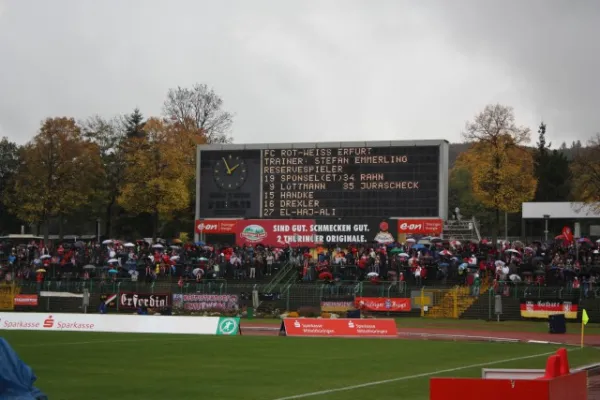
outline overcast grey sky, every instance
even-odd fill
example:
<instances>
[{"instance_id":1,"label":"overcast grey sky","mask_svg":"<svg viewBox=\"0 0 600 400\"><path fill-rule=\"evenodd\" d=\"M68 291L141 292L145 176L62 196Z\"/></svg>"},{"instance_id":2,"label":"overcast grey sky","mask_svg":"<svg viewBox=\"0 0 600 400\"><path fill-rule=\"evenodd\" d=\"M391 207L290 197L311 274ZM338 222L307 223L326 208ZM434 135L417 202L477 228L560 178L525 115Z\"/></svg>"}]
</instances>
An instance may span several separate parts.
<instances>
[{"instance_id":1,"label":"overcast grey sky","mask_svg":"<svg viewBox=\"0 0 600 400\"><path fill-rule=\"evenodd\" d=\"M109 0L0 0L0 135L22 143L32 138L44 117L66 115L81 119L94 114L110 117L139 107L146 116L159 114L168 88L206 83L223 97L226 109L235 114L233 133L235 142L367 140L441 138L458 142L464 123L487 104L498 102L515 107L517 122L536 130L541 119L547 122L549 138L555 142L586 139L600 130L600 1L511 0L503 1L471 0L386 1L272 0L207 1Z\"/></svg>"}]
</instances>

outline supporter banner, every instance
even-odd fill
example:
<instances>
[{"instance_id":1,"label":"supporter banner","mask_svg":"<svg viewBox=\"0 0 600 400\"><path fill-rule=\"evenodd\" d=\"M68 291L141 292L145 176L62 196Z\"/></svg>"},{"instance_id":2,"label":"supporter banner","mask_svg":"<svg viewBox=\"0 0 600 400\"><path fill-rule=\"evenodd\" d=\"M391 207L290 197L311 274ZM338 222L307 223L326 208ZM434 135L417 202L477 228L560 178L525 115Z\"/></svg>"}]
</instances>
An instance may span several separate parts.
<instances>
[{"instance_id":1,"label":"supporter banner","mask_svg":"<svg viewBox=\"0 0 600 400\"><path fill-rule=\"evenodd\" d=\"M411 312L411 299L407 298L385 298L363 297L355 297L355 306L363 310L385 312Z\"/></svg>"},{"instance_id":2,"label":"supporter banner","mask_svg":"<svg viewBox=\"0 0 600 400\"><path fill-rule=\"evenodd\" d=\"M201 234L235 234L236 228L237 220L230 220L208 219L203 220L195 220L195 229L196 233Z\"/></svg>"},{"instance_id":3,"label":"supporter banner","mask_svg":"<svg viewBox=\"0 0 600 400\"><path fill-rule=\"evenodd\" d=\"M321 311L326 312L346 312L350 310L354 310L355 309L354 305L354 301L353 296L352 298L336 299L329 299L325 298L321 300Z\"/></svg>"},{"instance_id":4,"label":"supporter banner","mask_svg":"<svg viewBox=\"0 0 600 400\"><path fill-rule=\"evenodd\" d=\"M33 307L38 305L38 296L36 295L29 295L17 294L19 295L15 295L14 301L14 305L17 306L33 306Z\"/></svg>"},{"instance_id":5,"label":"supporter banner","mask_svg":"<svg viewBox=\"0 0 600 400\"><path fill-rule=\"evenodd\" d=\"M235 335L239 333L239 318L211 317L155 316L96 314L56 314L34 313L0 313L0 330L22 330L55 331L104 332L129 333L195 334L206 335Z\"/></svg>"},{"instance_id":6,"label":"supporter banner","mask_svg":"<svg viewBox=\"0 0 600 400\"><path fill-rule=\"evenodd\" d=\"M209 295L187 294L173 294L173 307L177 309L182 309L190 311L211 310L234 310L238 308L238 295Z\"/></svg>"},{"instance_id":7,"label":"supporter banner","mask_svg":"<svg viewBox=\"0 0 600 400\"><path fill-rule=\"evenodd\" d=\"M441 235L443 228L443 220L438 218L418 218L412 219L398 219L397 224L397 234L416 234L437 235Z\"/></svg>"},{"instance_id":8,"label":"supporter banner","mask_svg":"<svg viewBox=\"0 0 600 400\"><path fill-rule=\"evenodd\" d=\"M525 318L538 318L547 319L549 315L558 314L564 314L566 319L577 319L578 309L578 301L565 301L560 299L542 300L521 299L520 306L521 316Z\"/></svg>"},{"instance_id":9,"label":"supporter banner","mask_svg":"<svg viewBox=\"0 0 600 400\"><path fill-rule=\"evenodd\" d=\"M291 220L261 219L263 220L239 220L236 226L236 245L252 245L261 244L267 246L279 247L287 245L302 247L313 247L319 244L340 244L377 242L381 244L394 243L394 235L389 232L389 223L384 220L347 219Z\"/></svg>"},{"instance_id":10,"label":"supporter banner","mask_svg":"<svg viewBox=\"0 0 600 400\"><path fill-rule=\"evenodd\" d=\"M283 320L283 326L287 336L327 337L397 337L397 328L394 319L328 319L305 318L288 318Z\"/></svg>"},{"instance_id":11,"label":"supporter banner","mask_svg":"<svg viewBox=\"0 0 600 400\"><path fill-rule=\"evenodd\" d=\"M167 293L158 294L152 293L131 293L123 292L118 294L118 298L117 299L119 308L128 309L137 309L138 307L157 308L166 308L171 306L171 294Z\"/></svg>"}]
</instances>

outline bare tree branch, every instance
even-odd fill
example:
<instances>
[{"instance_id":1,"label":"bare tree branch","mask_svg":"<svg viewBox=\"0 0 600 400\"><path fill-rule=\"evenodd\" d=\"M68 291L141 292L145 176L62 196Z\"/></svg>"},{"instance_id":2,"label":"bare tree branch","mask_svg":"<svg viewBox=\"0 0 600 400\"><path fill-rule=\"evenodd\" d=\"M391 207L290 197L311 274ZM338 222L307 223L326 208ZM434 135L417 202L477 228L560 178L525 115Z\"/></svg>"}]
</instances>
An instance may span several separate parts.
<instances>
[{"instance_id":1,"label":"bare tree branch","mask_svg":"<svg viewBox=\"0 0 600 400\"><path fill-rule=\"evenodd\" d=\"M177 122L187 129L200 131L205 135L207 143L228 143L232 140L229 134L230 129L233 122L233 115L223 110L223 100L211 89L205 84L196 84L191 89L179 87L175 89L170 89L165 100L163 110L164 114L173 121Z\"/></svg>"}]
</instances>

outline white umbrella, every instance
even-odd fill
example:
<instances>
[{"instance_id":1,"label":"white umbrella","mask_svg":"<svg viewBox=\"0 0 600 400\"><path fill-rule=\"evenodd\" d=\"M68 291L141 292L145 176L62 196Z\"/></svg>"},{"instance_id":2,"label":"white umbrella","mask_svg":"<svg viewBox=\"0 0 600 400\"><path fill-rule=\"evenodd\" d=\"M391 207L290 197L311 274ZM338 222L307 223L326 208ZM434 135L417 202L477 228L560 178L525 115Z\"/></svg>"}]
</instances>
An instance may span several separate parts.
<instances>
[{"instance_id":1,"label":"white umbrella","mask_svg":"<svg viewBox=\"0 0 600 400\"><path fill-rule=\"evenodd\" d=\"M509 271L509 268L506 266L505 265L502 269L502 274L504 275L508 275Z\"/></svg>"},{"instance_id":2,"label":"white umbrella","mask_svg":"<svg viewBox=\"0 0 600 400\"><path fill-rule=\"evenodd\" d=\"M110 251L109 256L111 258L115 258L116 256L116 252L114 251Z\"/></svg>"},{"instance_id":3,"label":"white umbrella","mask_svg":"<svg viewBox=\"0 0 600 400\"><path fill-rule=\"evenodd\" d=\"M169 258L171 259L169 260L173 261L177 261L181 258L178 256L173 256Z\"/></svg>"},{"instance_id":4,"label":"white umbrella","mask_svg":"<svg viewBox=\"0 0 600 400\"><path fill-rule=\"evenodd\" d=\"M410 254L404 253L400 253L399 256L402 257L407 257L408 259L409 255Z\"/></svg>"},{"instance_id":5,"label":"white umbrella","mask_svg":"<svg viewBox=\"0 0 600 400\"><path fill-rule=\"evenodd\" d=\"M161 244L156 244L152 246L153 248L162 249L165 247Z\"/></svg>"},{"instance_id":6,"label":"white umbrella","mask_svg":"<svg viewBox=\"0 0 600 400\"><path fill-rule=\"evenodd\" d=\"M498 261L495 261L495 266L498 267L503 267L505 264L506 263L500 260L496 260Z\"/></svg>"},{"instance_id":7,"label":"white umbrella","mask_svg":"<svg viewBox=\"0 0 600 400\"><path fill-rule=\"evenodd\" d=\"M149 255L148 258L151 262L154 262L154 256L153 255Z\"/></svg>"},{"instance_id":8,"label":"white umbrella","mask_svg":"<svg viewBox=\"0 0 600 400\"><path fill-rule=\"evenodd\" d=\"M108 263L118 263L118 260L114 258L112 258L108 260Z\"/></svg>"},{"instance_id":9,"label":"white umbrella","mask_svg":"<svg viewBox=\"0 0 600 400\"><path fill-rule=\"evenodd\" d=\"M367 277L372 278L377 277L380 275L376 272L371 272L367 274Z\"/></svg>"},{"instance_id":10,"label":"white umbrella","mask_svg":"<svg viewBox=\"0 0 600 400\"><path fill-rule=\"evenodd\" d=\"M83 269L90 270L92 270L96 268L95 266L90 264L91 265L87 265L83 267Z\"/></svg>"},{"instance_id":11,"label":"white umbrella","mask_svg":"<svg viewBox=\"0 0 600 400\"><path fill-rule=\"evenodd\" d=\"M521 277L519 275L515 274L511 274L509 277L510 280L514 282L521 282Z\"/></svg>"},{"instance_id":12,"label":"white umbrella","mask_svg":"<svg viewBox=\"0 0 600 400\"><path fill-rule=\"evenodd\" d=\"M200 268L196 268L192 270L192 274L195 276L197 276L203 273L203 270Z\"/></svg>"},{"instance_id":13,"label":"white umbrella","mask_svg":"<svg viewBox=\"0 0 600 400\"><path fill-rule=\"evenodd\" d=\"M42 260L45 259L49 259L52 257L49 255L43 255L39 258Z\"/></svg>"},{"instance_id":14,"label":"white umbrella","mask_svg":"<svg viewBox=\"0 0 600 400\"><path fill-rule=\"evenodd\" d=\"M520 254L518 250L512 249L508 249L504 252L509 253Z\"/></svg>"},{"instance_id":15,"label":"white umbrella","mask_svg":"<svg viewBox=\"0 0 600 400\"><path fill-rule=\"evenodd\" d=\"M408 238L407 240L406 238L406 243L416 243L416 240L412 238Z\"/></svg>"},{"instance_id":16,"label":"white umbrella","mask_svg":"<svg viewBox=\"0 0 600 400\"><path fill-rule=\"evenodd\" d=\"M172 245L168 247L172 248L170 249L176 250L180 249L180 246L174 245Z\"/></svg>"},{"instance_id":17,"label":"white umbrella","mask_svg":"<svg viewBox=\"0 0 600 400\"><path fill-rule=\"evenodd\" d=\"M430 245L431 244L430 240L424 239L422 239L418 241L418 244L426 245Z\"/></svg>"},{"instance_id":18,"label":"white umbrella","mask_svg":"<svg viewBox=\"0 0 600 400\"><path fill-rule=\"evenodd\" d=\"M112 244L113 242L113 240L112 240L108 239L110 240L105 240L101 243L104 245Z\"/></svg>"},{"instance_id":19,"label":"white umbrella","mask_svg":"<svg viewBox=\"0 0 600 400\"><path fill-rule=\"evenodd\" d=\"M135 247L135 244L128 242L130 243L125 243L123 246L127 248L131 248Z\"/></svg>"}]
</instances>

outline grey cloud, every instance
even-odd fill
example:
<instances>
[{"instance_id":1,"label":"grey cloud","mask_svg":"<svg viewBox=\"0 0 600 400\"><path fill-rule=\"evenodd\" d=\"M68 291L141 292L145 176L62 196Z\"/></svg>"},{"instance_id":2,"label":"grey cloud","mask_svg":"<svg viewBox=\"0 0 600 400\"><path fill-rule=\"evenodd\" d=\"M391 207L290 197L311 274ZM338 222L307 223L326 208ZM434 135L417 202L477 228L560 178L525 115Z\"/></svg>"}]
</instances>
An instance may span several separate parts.
<instances>
[{"instance_id":1,"label":"grey cloud","mask_svg":"<svg viewBox=\"0 0 600 400\"><path fill-rule=\"evenodd\" d=\"M594 2L537 2L441 1L250 1L123 1L55 0L51 1L0 1L0 133L22 143L34 135L44 117L64 114L80 118L95 114L107 116L130 112L136 105L147 115L158 114L168 88L201 82L213 87L224 99L227 110L235 114L233 136L237 142L435 138L459 139L464 122L491 101L514 105L519 122L535 128L542 117L547 121L552 140L584 139L599 128L596 72L599 64L594 38L599 37L598 8Z\"/></svg>"}]
</instances>

